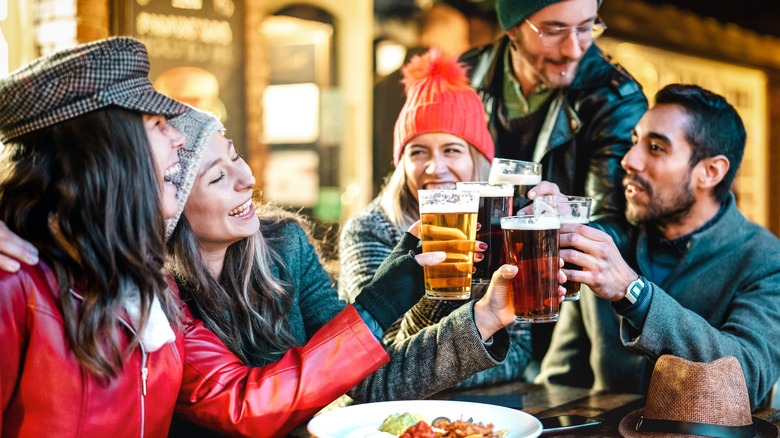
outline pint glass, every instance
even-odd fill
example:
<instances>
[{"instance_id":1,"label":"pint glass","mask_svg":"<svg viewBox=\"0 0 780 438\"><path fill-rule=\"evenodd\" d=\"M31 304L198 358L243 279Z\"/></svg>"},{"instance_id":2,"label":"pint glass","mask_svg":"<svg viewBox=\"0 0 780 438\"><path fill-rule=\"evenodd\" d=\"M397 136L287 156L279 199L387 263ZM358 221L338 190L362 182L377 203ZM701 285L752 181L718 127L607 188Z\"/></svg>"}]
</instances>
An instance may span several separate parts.
<instances>
[{"instance_id":1,"label":"pint glass","mask_svg":"<svg viewBox=\"0 0 780 438\"><path fill-rule=\"evenodd\" d=\"M513 185L507 183L471 182L458 182L456 186L458 190L477 191L480 196L477 220L481 227L476 234L476 239L486 243L488 247L483 260L474 264L475 270L472 280L472 284L479 284L486 285L490 283L493 273L505 263L505 256L502 231L500 222L500 218L512 215Z\"/></svg>"},{"instance_id":2,"label":"pint glass","mask_svg":"<svg viewBox=\"0 0 780 438\"><path fill-rule=\"evenodd\" d=\"M474 250L479 199L479 193L472 191L450 190L418 190L418 196L421 218L422 252L443 251L448 255L444 262L437 266L424 266L424 279L427 298L458 300L470 298Z\"/></svg>"},{"instance_id":3,"label":"pint glass","mask_svg":"<svg viewBox=\"0 0 780 438\"><path fill-rule=\"evenodd\" d=\"M592 202L592 198L585 197L556 195L547 195L534 198L534 213L538 215L541 214L553 214L558 215L561 224L588 224ZM568 280L565 284L566 292L565 301L575 301L580 299L580 293L581 283ZM567 262L563 268L573 270L581 270L579 266Z\"/></svg>"},{"instance_id":4,"label":"pint glass","mask_svg":"<svg viewBox=\"0 0 780 438\"><path fill-rule=\"evenodd\" d=\"M524 215L501 218L501 225L504 234L507 262L518 267L518 273L512 281L512 297L516 321L527 323L541 323L557 321L559 309L557 276L559 268L559 233L560 223L558 217L553 215Z\"/></svg>"},{"instance_id":5,"label":"pint glass","mask_svg":"<svg viewBox=\"0 0 780 438\"><path fill-rule=\"evenodd\" d=\"M508 183L514 185L516 189L513 200L513 211L517 212L530 202L527 197L528 190L541 182L542 176L542 168L541 164L532 162L500 158L493 158L489 175L489 182L494 183Z\"/></svg>"}]
</instances>

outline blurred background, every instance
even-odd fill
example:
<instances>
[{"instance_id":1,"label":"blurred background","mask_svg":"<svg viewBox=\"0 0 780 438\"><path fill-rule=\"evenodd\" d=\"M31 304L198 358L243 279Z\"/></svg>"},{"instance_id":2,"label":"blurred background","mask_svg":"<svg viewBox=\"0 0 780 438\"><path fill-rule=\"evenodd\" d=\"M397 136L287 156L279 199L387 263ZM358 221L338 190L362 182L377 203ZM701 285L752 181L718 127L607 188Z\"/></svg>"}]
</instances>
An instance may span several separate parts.
<instances>
[{"instance_id":1,"label":"blurred background","mask_svg":"<svg viewBox=\"0 0 780 438\"><path fill-rule=\"evenodd\" d=\"M340 223L370 202L391 167L392 127L404 98L397 70L409 56L435 44L456 55L501 36L494 10L494 0L307 0L0 0L0 74L6 74L33 59L56 49L113 35L131 35L147 43L152 63L151 75L158 90L220 115L229 133L257 175L260 198L309 215L317 224L317 234L335 246ZM750 219L780 234L780 176L771 170L780 158L780 97L780 3L763 0L715 1L604 0L600 12L609 29L598 43L640 81L648 98L660 87L673 82L696 83L725 96L739 110L748 130L748 147L735 186L739 207Z\"/></svg>"}]
</instances>

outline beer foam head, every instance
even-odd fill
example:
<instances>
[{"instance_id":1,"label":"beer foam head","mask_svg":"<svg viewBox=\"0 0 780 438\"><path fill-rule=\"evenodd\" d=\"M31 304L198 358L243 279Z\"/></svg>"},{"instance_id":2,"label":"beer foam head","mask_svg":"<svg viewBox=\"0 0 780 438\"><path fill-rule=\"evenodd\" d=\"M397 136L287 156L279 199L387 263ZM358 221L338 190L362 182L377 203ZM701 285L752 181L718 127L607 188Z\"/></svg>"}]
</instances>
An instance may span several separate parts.
<instances>
[{"instance_id":1,"label":"beer foam head","mask_svg":"<svg viewBox=\"0 0 780 438\"><path fill-rule=\"evenodd\" d=\"M475 191L451 190L418 190L419 209L421 214L428 213L474 213L478 212L479 202L479 193Z\"/></svg>"},{"instance_id":2,"label":"beer foam head","mask_svg":"<svg viewBox=\"0 0 780 438\"><path fill-rule=\"evenodd\" d=\"M508 174L491 172L489 179L491 183L507 183L515 185L522 185L527 186L540 184L541 180L541 175L531 174Z\"/></svg>"},{"instance_id":3,"label":"beer foam head","mask_svg":"<svg viewBox=\"0 0 780 438\"><path fill-rule=\"evenodd\" d=\"M559 229L561 224L559 217L551 215L531 215L527 216L513 216L501 218L501 229L524 230L536 230Z\"/></svg>"},{"instance_id":4,"label":"beer foam head","mask_svg":"<svg viewBox=\"0 0 780 438\"><path fill-rule=\"evenodd\" d=\"M460 182L456 183L457 190L468 190L477 191L481 197L508 197L513 195L514 189L513 184L503 183L492 183L483 181L481 182Z\"/></svg>"},{"instance_id":5,"label":"beer foam head","mask_svg":"<svg viewBox=\"0 0 780 438\"><path fill-rule=\"evenodd\" d=\"M568 216L562 216L559 218L561 224L588 224L590 220L586 217Z\"/></svg>"},{"instance_id":6,"label":"beer foam head","mask_svg":"<svg viewBox=\"0 0 780 438\"><path fill-rule=\"evenodd\" d=\"M491 164L489 179L490 182L503 182L510 183L514 185L535 185L541 182L541 164L527 161L516 160L501 158L494 158Z\"/></svg>"}]
</instances>

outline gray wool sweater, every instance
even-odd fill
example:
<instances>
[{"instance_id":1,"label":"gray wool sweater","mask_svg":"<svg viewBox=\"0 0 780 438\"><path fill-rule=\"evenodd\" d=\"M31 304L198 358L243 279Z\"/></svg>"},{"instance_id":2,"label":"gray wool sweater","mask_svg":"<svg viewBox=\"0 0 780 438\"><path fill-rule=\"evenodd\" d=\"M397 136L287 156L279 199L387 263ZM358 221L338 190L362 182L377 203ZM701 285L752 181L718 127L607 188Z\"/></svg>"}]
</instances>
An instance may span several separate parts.
<instances>
[{"instance_id":1,"label":"gray wool sweater","mask_svg":"<svg viewBox=\"0 0 780 438\"><path fill-rule=\"evenodd\" d=\"M366 209L348 221L342 229L339 245L340 262L339 291L340 298L352 303L359 292L369 283L380 265L400 240L404 231L392 224L375 199ZM461 307L473 307L473 301L458 301L432 300L424 298L387 330L383 338L384 343L391 348L396 344L403 345L411 338L446 317L458 314ZM480 372L459 383L459 387L472 387L522 379L523 373L531 357L531 349L530 331L526 325L514 323L507 327L511 343L505 360L498 366Z\"/></svg>"},{"instance_id":2,"label":"gray wool sweater","mask_svg":"<svg viewBox=\"0 0 780 438\"><path fill-rule=\"evenodd\" d=\"M609 302L598 298L591 291L584 291L579 301L563 303L548 355L544 358L537 382L559 383L620 392L646 393L654 363L662 354L672 354L692 361L708 362L724 356L735 356L743 368L752 407L760 403L780 376L780 244L780 240L764 228L747 220L736 207L732 197L721 215L711 226L691 234L687 252L682 262L672 270L660 284L651 283L652 293L648 314L641 331L636 331L631 324L615 312ZM649 272L648 234L642 228L634 239L635 267L640 274Z\"/></svg>"},{"instance_id":3,"label":"gray wool sweater","mask_svg":"<svg viewBox=\"0 0 780 438\"><path fill-rule=\"evenodd\" d=\"M362 402L425 398L451 387L463 379L479 371L504 363L509 341L505 329L495 333L492 346L488 347L483 343L474 321L473 306L463 306L436 325L428 327L408 339L386 347L390 361L355 387L349 394L354 399ZM274 275L291 284L294 289L293 305L289 315L289 324L297 341L302 345L320 328L348 304L339 299L330 279L302 228L297 223L290 223L283 227L278 236L267 236L270 246L283 258L283 265L274 265ZM263 366L266 362L258 361L252 366Z\"/></svg>"}]
</instances>

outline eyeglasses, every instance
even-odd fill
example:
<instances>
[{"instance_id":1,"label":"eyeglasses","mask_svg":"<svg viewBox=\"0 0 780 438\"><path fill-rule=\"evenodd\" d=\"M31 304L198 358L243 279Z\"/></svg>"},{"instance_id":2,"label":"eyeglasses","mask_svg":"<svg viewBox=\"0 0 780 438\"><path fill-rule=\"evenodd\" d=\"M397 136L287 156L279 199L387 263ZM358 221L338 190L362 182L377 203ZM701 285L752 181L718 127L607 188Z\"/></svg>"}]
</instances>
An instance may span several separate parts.
<instances>
[{"instance_id":1,"label":"eyeglasses","mask_svg":"<svg viewBox=\"0 0 780 438\"><path fill-rule=\"evenodd\" d=\"M577 39L581 44L589 43L600 37L608 27L599 16L594 23L578 26L552 27L540 29L528 20L524 20L532 30L538 34L541 44L546 47L555 47L561 45L569 36L571 32L575 33Z\"/></svg>"}]
</instances>

